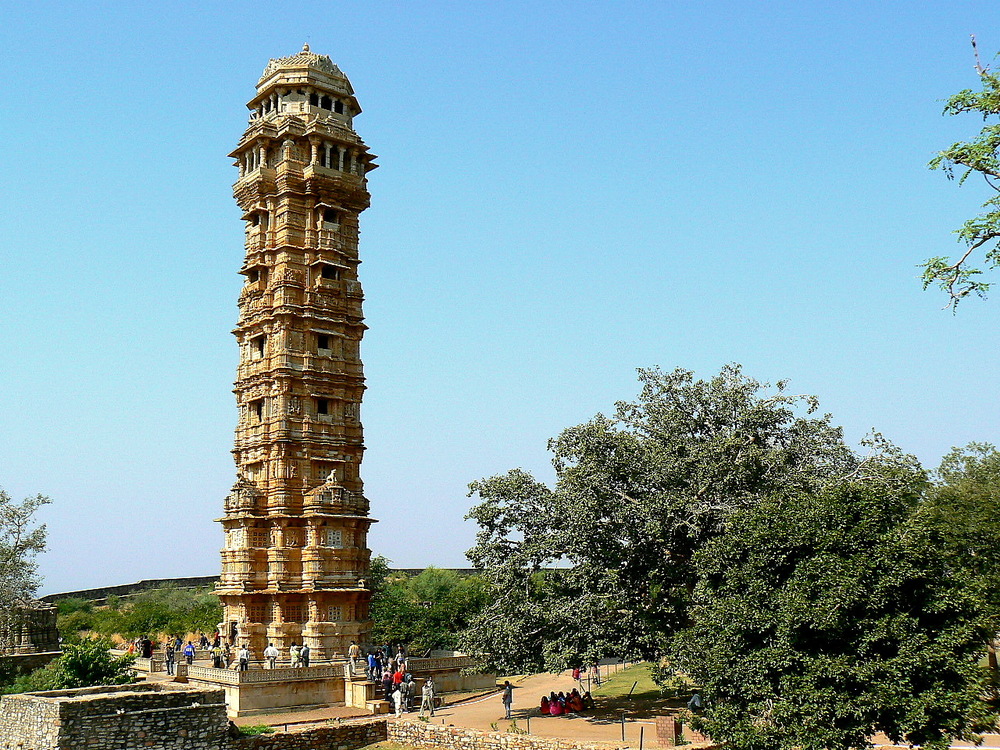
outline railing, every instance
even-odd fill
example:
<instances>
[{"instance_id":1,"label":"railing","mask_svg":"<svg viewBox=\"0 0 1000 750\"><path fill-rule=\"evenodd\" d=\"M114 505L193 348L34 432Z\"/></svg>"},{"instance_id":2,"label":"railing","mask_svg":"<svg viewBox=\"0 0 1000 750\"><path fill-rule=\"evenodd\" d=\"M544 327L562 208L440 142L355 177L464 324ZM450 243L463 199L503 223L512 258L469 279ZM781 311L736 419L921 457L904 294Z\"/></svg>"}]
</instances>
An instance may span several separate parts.
<instances>
[{"instance_id":1,"label":"railing","mask_svg":"<svg viewBox=\"0 0 1000 750\"><path fill-rule=\"evenodd\" d=\"M273 670L253 669L243 671L197 666L188 667L188 679L234 686L248 684L329 678L342 678L346 672L343 664L334 664L321 666L293 668L277 668Z\"/></svg>"},{"instance_id":2,"label":"railing","mask_svg":"<svg viewBox=\"0 0 1000 750\"><path fill-rule=\"evenodd\" d=\"M407 659L407 666L409 670L415 673L449 669L459 669L471 667L475 665L475 660L469 656L455 656L453 657L425 658L413 658Z\"/></svg>"}]
</instances>

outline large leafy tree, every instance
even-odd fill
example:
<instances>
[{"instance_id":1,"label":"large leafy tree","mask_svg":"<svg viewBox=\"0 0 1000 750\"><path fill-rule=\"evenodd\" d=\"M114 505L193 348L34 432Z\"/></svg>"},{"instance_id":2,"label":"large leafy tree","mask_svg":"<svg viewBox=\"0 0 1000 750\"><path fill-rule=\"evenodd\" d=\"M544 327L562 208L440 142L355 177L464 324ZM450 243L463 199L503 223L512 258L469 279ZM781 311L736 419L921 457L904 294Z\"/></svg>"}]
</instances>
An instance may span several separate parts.
<instances>
[{"instance_id":1,"label":"large leafy tree","mask_svg":"<svg viewBox=\"0 0 1000 750\"><path fill-rule=\"evenodd\" d=\"M1000 484L1000 452L991 444L973 443L963 448L955 448L944 458L935 475L936 480L919 512L918 520L937 535L938 554L955 570L961 570L978 589L984 606L993 618L1000 618ZM997 660L995 643L989 645L990 663L997 681Z\"/></svg>"},{"instance_id":2,"label":"large leafy tree","mask_svg":"<svg viewBox=\"0 0 1000 750\"><path fill-rule=\"evenodd\" d=\"M959 257L939 256L924 262L924 287L937 284L949 294L949 305L953 308L969 293L984 297L991 284L981 280L982 270L976 266L976 256L979 252L989 269L1000 265L1000 118L1000 76L978 63L978 55L976 68L980 81L981 90L966 89L949 98L944 109L946 115L972 114L981 118L984 124L977 136L968 141L961 141L938 153L930 163L931 169L942 169L951 180L957 178L960 185L973 175L981 177L987 187L988 197L978 215L966 221L956 233L964 248Z\"/></svg>"},{"instance_id":3,"label":"large leafy tree","mask_svg":"<svg viewBox=\"0 0 1000 750\"><path fill-rule=\"evenodd\" d=\"M52 501L41 494L26 498L19 503L12 500L8 493L0 489L0 612L6 612L19 603L33 599L41 581L37 571L36 556L46 549L46 528L44 524L37 524L35 516L38 509Z\"/></svg>"},{"instance_id":4,"label":"large leafy tree","mask_svg":"<svg viewBox=\"0 0 1000 750\"><path fill-rule=\"evenodd\" d=\"M730 518L728 532L711 541L694 556L701 575L693 595L692 624L676 637L677 665L701 683L707 710L695 721L715 739L725 741L736 750L844 750L867 747L875 732L883 732L895 743L947 748L952 738L971 740L994 724L996 716L983 699L988 674L979 662L992 627L977 581L940 552L940 528L916 514L924 492L923 472L897 459L869 465L861 478L838 481L817 492L782 491Z\"/></svg>"},{"instance_id":5,"label":"large leafy tree","mask_svg":"<svg viewBox=\"0 0 1000 750\"><path fill-rule=\"evenodd\" d=\"M411 653L417 654L434 649L454 649L457 645L457 634L467 627L470 620L485 604L487 593L485 582L479 576L462 576L454 571L430 567L413 577L403 574L393 574L388 570L386 558L376 557L372 563L373 596L371 608L373 624L372 638L378 644L407 644Z\"/></svg>"},{"instance_id":6,"label":"large leafy tree","mask_svg":"<svg viewBox=\"0 0 1000 750\"><path fill-rule=\"evenodd\" d=\"M698 576L692 557L706 543L719 534L733 513L754 505L780 488L807 491L855 470L859 463L827 416L814 416L816 399L789 394L783 382L773 388L743 375L738 365L731 365L709 380L698 380L688 371L640 370L641 393L636 401L618 403L613 417L598 415L587 423L567 429L549 444L557 479L551 488L520 469L472 483L470 488L481 500L468 514L480 525L476 546L467 554L493 587L493 598L464 634L464 646L501 671L566 667L614 654L635 658L659 658L672 634L686 624L690 593Z\"/></svg>"}]
</instances>

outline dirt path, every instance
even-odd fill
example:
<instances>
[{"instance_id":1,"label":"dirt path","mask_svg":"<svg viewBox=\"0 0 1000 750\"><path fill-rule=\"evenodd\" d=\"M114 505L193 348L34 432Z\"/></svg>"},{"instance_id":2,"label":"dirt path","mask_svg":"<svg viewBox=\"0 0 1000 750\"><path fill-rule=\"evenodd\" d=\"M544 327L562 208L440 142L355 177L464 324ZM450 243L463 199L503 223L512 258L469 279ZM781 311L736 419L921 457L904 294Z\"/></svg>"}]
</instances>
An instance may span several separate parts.
<instances>
[{"instance_id":1,"label":"dirt path","mask_svg":"<svg viewBox=\"0 0 1000 750\"><path fill-rule=\"evenodd\" d=\"M577 686L569 672L557 674L546 673L527 676L515 681L512 716L519 729L525 730L529 728L532 735L596 742L603 741L621 744L622 728L619 716L612 718L606 713L554 716L540 716L539 702L542 695L562 691L567 693ZM452 706L446 706L436 712L432 722L485 730L505 731L511 727L511 721L504 718L504 709L499 691L491 695ZM655 744L655 729L652 720L629 718L626 714L625 729L626 742L638 748L641 728L644 737L644 748ZM404 718L413 718L416 713L404 714Z\"/></svg>"}]
</instances>

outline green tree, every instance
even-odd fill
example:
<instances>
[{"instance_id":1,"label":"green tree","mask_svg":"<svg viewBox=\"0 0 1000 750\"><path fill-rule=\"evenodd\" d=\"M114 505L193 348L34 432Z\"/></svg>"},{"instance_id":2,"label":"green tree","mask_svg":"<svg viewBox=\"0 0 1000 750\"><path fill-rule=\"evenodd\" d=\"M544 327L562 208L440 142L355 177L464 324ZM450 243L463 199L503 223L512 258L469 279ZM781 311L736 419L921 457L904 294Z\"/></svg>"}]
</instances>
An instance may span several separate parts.
<instances>
[{"instance_id":1,"label":"green tree","mask_svg":"<svg viewBox=\"0 0 1000 750\"><path fill-rule=\"evenodd\" d=\"M46 549L46 528L44 524L36 524L35 515L38 509L52 501L41 494L27 498L16 504L7 493L0 488L0 611L8 611L16 604L33 598L40 584L35 557Z\"/></svg>"},{"instance_id":2,"label":"green tree","mask_svg":"<svg viewBox=\"0 0 1000 750\"><path fill-rule=\"evenodd\" d=\"M111 643L104 639L87 639L74 644L65 644L62 655L46 666L18 679L6 692L26 692L133 683L136 678L131 669L135 657L129 655L115 656L110 653Z\"/></svg>"},{"instance_id":3,"label":"green tree","mask_svg":"<svg viewBox=\"0 0 1000 750\"><path fill-rule=\"evenodd\" d=\"M693 595L692 624L676 637L677 665L702 685L706 708L695 724L736 750L844 750L869 747L870 737L881 730L894 742L946 749L953 738L972 742L998 718L982 698L988 677L978 662L993 625L982 606L979 587L942 557L935 527L915 520L924 489L923 472L898 460L867 468L865 479L836 482L817 492L784 492L733 516L728 529L694 556L701 575Z\"/></svg>"},{"instance_id":4,"label":"green tree","mask_svg":"<svg viewBox=\"0 0 1000 750\"><path fill-rule=\"evenodd\" d=\"M743 375L738 365L729 365L711 380L696 380L690 371L640 370L641 393L635 402L618 402L614 418L598 415L587 423L568 429L549 443L557 478L553 489L519 469L470 484L480 501L468 514L480 526L475 547L467 554L492 587L490 601L463 636L463 646L502 672L563 668L613 655L656 660L663 655L670 636L686 624L690 593L698 576L691 559L703 545L722 532L729 517L781 488L808 490L855 470L859 463L828 416L810 416L817 406L814 398L789 394L783 381L773 388Z\"/></svg>"},{"instance_id":5,"label":"green tree","mask_svg":"<svg viewBox=\"0 0 1000 750\"><path fill-rule=\"evenodd\" d=\"M134 638L143 635L157 636L212 631L221 619L221 608L218 599L210 589L184 589L168 586L141 592L126 600L108 597L107 607L96 608L90 603L64 599L58 603L60 631L71 637L83 631L91 631L106 637L119 636L126 638Z\"/></svg>"},{"instance_id":6,"label":"green tree","mask_svg":"<svg viewBox=\"0 0 1000 750\"><path fill-rule=\"evenodd\" d=\"M939 554L955 570L961 570L977 586L984 605L994 617L1000 616L1000 522L1000 453L990 444L972 443L963 448L954 448L943 460L935 475L935 483L919 511L919 519L938 539L937 545ZM991 643L989 649L990 664L994 671L994 680L1000 682L997 677L998 668L995 644Z\"/></svg>"},{"instance_id":7,"label":"green tree","mask_svg":"<svg viewBox=\"0 0 1000 750\"><path fill-rule=\"evenodd\" d=\"M453 571L430 567L413 577L389 573L386 558L376 558L385 571L378 573L378 584L373 580L373 597L371 609L373 622L373 639L379 643L407 643L413 654L432 649L454 649L458 643L457 634L468 626L471 619L484 605L486 598L486 586L479 576L463 577Z\"/></svg>"},{"instance_id":8,"label":"green tree","mask_svg":"<svg viewBox=\"0 0 1000 750\"><path fill-rule=\"evenodd\" d=\"M1000 77L977 62L981 90L966 89L949 98L944 109L945 115L974 114L985 122L977 136L969 141L956 142L949 148L938 153L930 163L931 169L942 169L949 179L955 179L956 166L960 171L958 181L961 186L973 174L982 176L990 195L982 205L982 212L965 222L956 232L959 241L966 247L959 257L940 256L931 258L924 263L923 288L936 284L947 292L952 310L969 293L984 297L991 284L980 280L982 270L974 266L974 254L981 250L988 268L995 268L1000 262L1000 120Z\"/></svg>"}]
</instances>

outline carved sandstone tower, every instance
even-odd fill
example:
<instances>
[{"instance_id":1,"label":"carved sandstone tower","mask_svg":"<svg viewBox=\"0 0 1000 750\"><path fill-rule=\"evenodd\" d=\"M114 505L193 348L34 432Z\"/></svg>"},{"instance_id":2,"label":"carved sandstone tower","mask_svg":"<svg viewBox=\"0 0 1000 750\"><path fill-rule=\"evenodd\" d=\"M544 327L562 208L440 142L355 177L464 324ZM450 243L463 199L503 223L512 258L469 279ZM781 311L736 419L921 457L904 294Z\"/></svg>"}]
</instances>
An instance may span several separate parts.
<instances>
[{"instance_id":1,"label":"carved sandstone tower","mask_svg":"<svg viewBox=\"0 0 1000 750\"><path fill-rule=\"evenodd\" d=\"M250 124L232 155L240 172L233 191L246 223L245 284L239 297L239 321L234 333L241 349L235 389L239 411L234 453L239 478L225 503L222 576L217 591L225 610L225 636L250 645L258 658L269 640L285 653L293 643L308 643L314 660L344 655L352 639L365 644L370 633L367 532L372 521L359 472L364 448L360 412L364 381L359 349L364 329L358 255L359 215L370 204L365 174L376 167L373 156L352 128L353 117L361 112L349 80L328 57L309 52L308 45L299 54L269 61L250 103Z\"/></svg>"}]
</instances>

